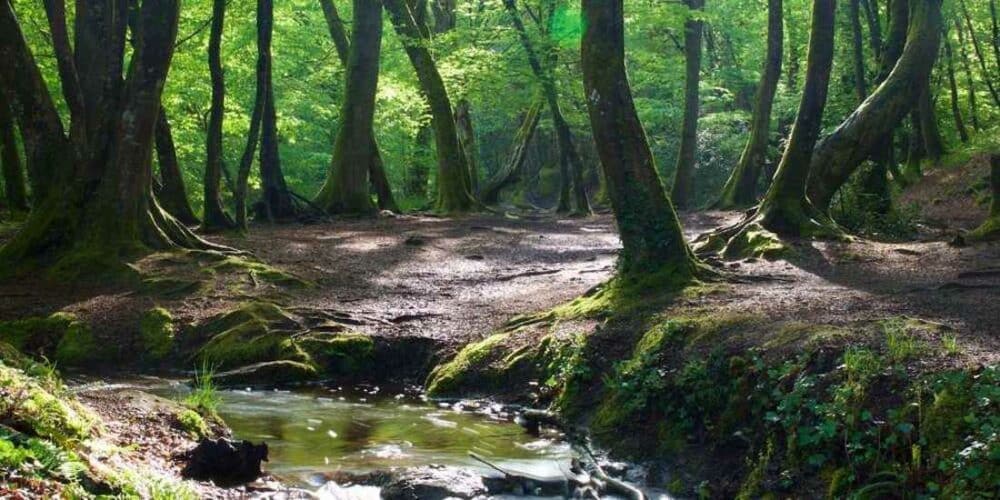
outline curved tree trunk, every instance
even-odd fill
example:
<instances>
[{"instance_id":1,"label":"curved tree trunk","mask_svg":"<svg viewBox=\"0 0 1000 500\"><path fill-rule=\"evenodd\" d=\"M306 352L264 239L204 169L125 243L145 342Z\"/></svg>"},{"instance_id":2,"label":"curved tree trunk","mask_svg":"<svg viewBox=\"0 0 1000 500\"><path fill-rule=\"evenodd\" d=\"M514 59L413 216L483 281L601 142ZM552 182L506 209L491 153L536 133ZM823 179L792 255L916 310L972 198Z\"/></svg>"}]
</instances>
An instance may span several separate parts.
<instances>
[{"instance_id":1,"label":"curved tree trunk","mask_svg":"<svg viewBox=\"0 0 1000 500\"><path fill-rule=\"evenodd\" d=\"M367 0L354 0L353 39L348 56L346 90L341 110L341 122L335 142L333 155L327 179L315 200L317 204L330 213L351 214L372 214L375 210L369 192L369 171L375 151L371 140L378 79L382 33L382 9L380 3Z\"/></svg>"},{"instance_id":2,"label":"curved tree trunk","mask_svg":"<svg viewBox=\"0 0 1000 500\"><path fill-rule=\"evenodd\" d=\"M783 26L783 0L769 0L768 5L769 19L767 45L767 56L757 92L748 140L737 165L724 187L715 208L724 209L746 207L755 203L757 196L757 183L766 160L771 124L771 113L781 73L784 31Z\"/></svg>"},{"instance_id":3,"label":"curved tree trunk","mask_svg":"<svg viewBox=\"0 0 1000 500\"><path fill-rule=\"evenodd\" d=\"M959 97L952 45L949 37L945 35L944 40L947 63L947 73L949 86L951 109L957 132L958 132L961 142L968 143L970 139L961 111L961 106L959 101Z\"/></svg>"},{"instance_id":4,"label":"curved tree trunk","mask_svg":"<svg viewBox=\"0 0 1000 500\"><path fill-rule=\"evenodd\" d=\"M562 182L558 211L563 212L573 211L578 214L587 215L591 213L591 208L583 181L583 162L575 145L571 129L562 112L559 101L553 68L545 68L531 40L518 12L515 0L504 0L504 4L511 18L527 56L532 71L541 84L544 96L551 114L559 145Z\"/></svg>"},{"instance_id":5,"label":"curved tree trunk","mask_svg":"<svg viewBox=\"0 0 1000 500\"><path fill-rule=\"evenodd\" d=\"M273 26L273 0L258 0L258 45L259 55L265 60L264 69L264 99L262 119L262 133L260 143L260 156L259 160L263 195L261 212L269 221L293 219L297 214L297 210L284 178L280 161L279 146L279 136L277 127L276 106L274 96L271 45Z\"/></svg>"},{"instance_id":6,"label":"curved tree trunk","mask_svg":"<svg viewBox=\"0 0 1000 500\"><path fill-rule=\"evenodd\" d=\"M534 136L541 117L541 112L545 102L538 97L525 114L515 136L511 150L506 162L491 178L482 189L480 195L483 203L494 204L498 202L500 193L504 188L517 182L523 174L524 163L527 157L528 148Z\"/></svg>"},{"instance_id":7,"label":"curved tree trunk","mask_svg":"<svg viewBox=\"0 0 1000 500\"><path fill-rule=\"evenodd\" d=\"M395 212L399 210L391 188L373 128L370 139L372 149L369 173L373 190L377 197L379 210L389 210ZM337 51L338 57L346 69L348 65L350 42L344 24L332 0L319 0L323 11L329 33Z\"/></svg>"},{"instance_id":8,"label":"curved tree trunk","mask_svg":"<svg viewBox=\"0 0 1000 500\"><path fill-rule=\"evenodd\" d=\"M623 247L619 257L618 271L625 277L641 274L664 273L674 284L683 284L697 275L698 264L688 247L672 204L664 191L643 129L636 112L625 69L623 0L582 0L584 23L581 63L588 108L595 141L602 165L608 193L618 225Z\"/></svg>"},{"instance_id":9,"label":"curved tree trunk","mask_svg":"<svg viewBox=\"0 0 1000 500\"><path fill-rule=\"evenodd\" d=\"M27 212L29 208L25 187L25 181L16 141L14 120L4 92L0 89L0 162L5 191L5 199L7 207L11 212Z\"/></svg>"},{"instance_id":10,"label":"curved tree trunk","mask_svg":"<svg viewBox=\"0 0 1000 500\"><path fill-rule=\"evenodd\" d=\"M83 92L88 101L110 105L99 109L86 104L87 116L78 117L103 130L108 120L110 134L85 133L88 144L74 145L74 150L94 152L89 161L79 162L66 155L60 163L52 163L52 178L75 181L52 183L52 191L39 200L23 228L0 252L3 268L29 272L40 266L52 276L67 279L86 273L104 279L128 272L122 261L153 249L186 248L218 248L200 239L162 210L152 193L151 155L162 90L173 52L180 6L176 0L166 0L142 3L135 26L136 49L132 55L127 77L118 84L110 84L111 72L123 65L108 58L115 53L115 45L101 47L104 59L100 63L76 65L80 82L101 96ZM0 31L5 41L15 42L0 49L0 63L9 68L12 62L30 78L14 85L3 77L3 92L15 92L21 101L42 107L20 107L21 121L30 121L38 117L58 116L45 88L32 88L30 75L38 73L9 3L0 4ZM90 39L113 40L124 37L125 5L114 4L97 16L89 2L78 2L77 19L77 35L89 40L76 45L77 60L94 61L93 55L78 52L95 48ZM48 149L66 148L67 137L54 134L38 145Z\"/></svg>"},{"instance_id":11,"label":"curved tree trunk","mask_svg":"<svg viewBox=\"0 0 1000 500\"><path fill-rule=\"evenodd\" d=\"M699 93L702 50L702 36L704 23L697 13L689 13L689 18L685 22L685 32L684 43L686 67L684 115L679 152L671 195L675 206L682 210L690 207L694 181L694 171L697 160L697 131L700 108ZM690 10L703 10L704 0L683 0Z\"/></svg>"},{"instance_id":12,"label":"curved tree trunk","mask_svg":"<svg viewBox=\"0 0 1000 500\"><path fill-rule=\"evenodd\" d=\"M436 64L426 45L429 34L426 25L417 22L405 0L384 0L383 5L389 13L395 29L403 40L405 49L415 71L430 108L435 138L438 161L438 194L435 208L442 212L462 212L474 209L478 205L471 193L468 166L460 144L454 118L453 108L444 83L437 69Z\"/></svg>"},{"instance_id":13,"label":"curved tree trunk","mask_svg":"<svg viewBox=\"0 0 1000 500\"><path fill-rule=\"evenodd\" d=\"M203 184L203 213L202 230L215 231L236 227L234 223L223 208L221 193L221 184L223 165L223 131L225 91L224 72L221 59L221 45L227 0L213 0L213 12L208 49L208 62L212 87L210 112L206 142L206 161Z\"/></svg>"},{"instance_id":14,"label":"curved tree trunk","mask_svg":"<svg viewBox=\"0 0 1000 500\"><path fill-rule=\"evenodd\" d=\"M186 188L176 155L176 150L170 126L165 110L161 104L157 120L155 134L155 145L159 169L159 187L155 192L157 198L164 209L177 220L187 225L197 225L199 221L192 209L187 196Z\"/></svg>"},{"instance_id":15,"label":"curved tree trunk","mask_svg":"<svg viewBox=\"0 0 1000 500\"><path fill-rule=\"evenodd\" d=\"M910 5L909 34L903 52L891 73L873 94L842 122L840 126L820 143L814 152L809 183L809 198L822 210L826 211L834 194L867 156L883 135L896 128L907 113L911 111L920 88L912 83L924 81L931 70L938 51L941 28L941 0L912 0Z\"/></svg>"}]
</instances>

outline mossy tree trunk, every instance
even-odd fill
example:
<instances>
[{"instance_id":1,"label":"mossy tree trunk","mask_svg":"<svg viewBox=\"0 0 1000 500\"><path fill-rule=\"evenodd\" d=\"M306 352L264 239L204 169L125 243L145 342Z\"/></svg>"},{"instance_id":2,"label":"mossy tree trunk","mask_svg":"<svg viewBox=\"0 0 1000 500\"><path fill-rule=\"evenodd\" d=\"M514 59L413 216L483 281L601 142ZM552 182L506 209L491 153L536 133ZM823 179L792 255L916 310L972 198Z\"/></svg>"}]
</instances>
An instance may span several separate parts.
<instances>
[{"instance_id":1,"label":"mossy tree trunk","mask_svg":"<svg viewBox=\"0 0 1000 500\"><path fill-rule=\"evenodd\" d=\"M537 97L533 104L524 115L513 142L508 158L504 164L484 186L480 194L483 203L494 204L498 202L501 190L508 186L518 182L523 173L525 161L527 157L528 148L534 136L541 118L541 112L544 106L544 100Z\"/></svg>"},{"instance_id":2,"label":"mossy tree trunk","mask_svg":"<svg viewBox=\"0 0 1000 500\"><path fill-rule=\"evenodd\" d=\"M530 37L518 11L515 0L504 0L504 4L515 27L533 73L540 84L552 117L560 151L562 183L558 211L567 212L571 211L580 215L588 215L592 212L583 179L583 162L576 147L571 129L561 110L555 78L554 68L543 66L542 60Z\"/></svg>"},{"instance_id":3,"label":"mossy tree trunk","mask_svg":"<svg viewBox=\"0 0 1000 500\"><path fill-rule=\"evenodd\" d=\"M945 36L944 40L947 65L947 73L949 88L951 109L956 128L962 143L968 143L970 139L962 114L955 68L953 50L950 37Z\"/></svg>"},{"instance_id":4,"label":"mossy tree trunk","mask_svg":"<svg viewBox=\"0 0 1000 500\"><path fill-rule=\"evenodd\" d=\"M907 138L907 156L906 163L903 170L904 182L908 182L911 179L916 179L922 177L922 163L926 156L924 145L923 121L920 116L919 108L910 113L910 133Z\"/></svg>"},{"instance_id":5,"label":"mossy tree trunk","mask_svg":"<svg viewBox=\"0 0 1000 500\"><path fill-rule=\"evenodd\" d=\"M161 104L157 120L155 135L155 146L159 171L159 182L154 184L155 194L161 205L165 210L179 221L187 225L197 225L199 221L192 209L188 199L185 184L177 158L175 145L166 111Z\"/></svg>"},{"instance_id":6,"label":"mossy tree trunk","mask_svg":"<svg viewBox=\"0 0 1000 500\"><path fill-rule=\"evenodd\" d=\"M590 120L605 179L605 184L614 212L623 246L619 259L619 274L625 276L665 272L677 283L685 283L698 273L698 264L686 242L676 213L662 186L646 136L636 111L625 68L624 45L624 0L582 0L584 27L581 62Z\"/></svg>"},{"instance_id":7,"label":"mossy tree trunk","mask_svg":"<svg viewBox=\"0 0 1000 500\"><path fill-rule=\"evenodd\" d=\"M398 211L398 206L396 202L386 172L373 127L370 133L370 139L372 151L369 172L372 188L376 195L379 209L383 210ZM329 32L336 49L340 61L346 69L349 63L350 41L343 21L332 0L320 0L321 5Z\"/></svg>"},{"instance_id":8,"label":"mossy tree trunk","mask_svg":"<svg viewBox=\"0 0 1000 500\"><path fill-rule=\"evenodd\" d=\"M137 41L126 78L122 79L127 12L124 2L78 2L73 82L79 82L85 102L82 113L73 117L86 133L76 134L74 142L61 133L52 133L37 144L42 148L65 151L71 141L73 154L62 156L61 161L49 163L50 191L40 197L23 229L0 250L4 269L30 272L42 266L52 276L66 279L86 273L94 276L108 271L117 275L127 271L123 261L154 249L190 248L195 249L218 248L198 238L162 209L151 192L153 143L163 86L173 52L180 6L176 0L142 3L132 35ZM3 91L17 95L21 123L58 115L46 88L34 85L39 74L9 1L0 5L1 66L18 69L16 82L0 76ZM63 85L64 91L76 84Z\"/></svg>"},{"instance_id":9,"label":"mossy tree trunk","mask_svg":"<svg viewBox=\"0 0 1000 500\"><path fill-rule=\"evenodd\" d=\"M970 233L970 237L975 241L983 241L1000 239L1000 153L993 153L990 158L991 168L991 174L990 179L992 195L992 201L989 215L986 221L979 227Z\"/></svg>"},{"instance_id":10,"label":"mossy tree trunk","mask_svg":"<svg viewBox=\"0 0 1000 500\"><path fill-rule=\"evenodd\" d=\"M690 208L694 182L694 172L697 160L697 142L698 122L700 110L699 93L704 22L698 12L691 12L684 26L685 33L684 38L685 63L686 67L684 115L679 149L674 181L671 194L674 203L680 210ZM704 0L684 0L684 4L693 11L701 11L704 6Z\"/></svg>"},{"instance_id":11,"label":"mossy tree trunk","mask_svg":"<svg viewBox=\"0 0 1000 500\"><path fill-rule=\"evenodd\" d=\"M353 23L353 42L350 46L347 66L346 89L341 110L341 122L335 141L333 157L327 178L316 199L316 203L330 213L371 215L375 210L369 192L369 171L377 152L373 147L372 135L380 59L380 50L382 35L382 9L380 3L369 0L354 0Z\"/></svg>"},{"instance_id":12,"label":"mossy tree trunk","mask_svg":"<svg viewBox=\"0 0 1000 500\"><path fill-rule=\"evenodd\" d=\"M29 210L25 181L20 155L17 148L17 142L15 132L15 123L4 92L0 88L0 165L4 182L6 207L12 212L18 213L25 212Z\"/></svg>"},{"instance_id":13,"label":"mossy tree trunk","mask_svg":"<svg viewBox=\"0 0 1000 500\"><path fill-rule=\"evenodd\" d=\"M822 211L827 209L833 196L885 135L897 127L906 114L912 111L921 87L913 83L925 81L931 70L938 52L941 28L941 0L912 0L910 4L909 28L905 46L892 71L877 89L829 135L820 142L813 154L809 183L809 197Z\"/></svg>"},{"instance_id":14,"label":"mossy tree trunk","mask_svg":"<svg viewBox=\"0 0 1000 500\"><path fill-rule=\"evenodd\" d=\"M860 0L849 0L849 18L851 26L851 33L852 37L851 49L853 72L853 80L855 93L859 103L864 101L867 96L867 87L863 40L863 32L861 22L861 11Z\"/></svg>"},{"instance_id":15,"label":"mossy tree trunk","mask_svg":"<svg viewBox=\"0 0 1000 500\"><path fill-rule=\"evenodd\" d=\"M273 83L273 69L271 47L273 27L273 0L258 0L257 20L259 57L264 58L265 64L257 66L264 69L264 100L261 126L260 153L259 161L262 189L262 214L270 221L290 220L299 214L285 180L280 160L276 107Z\"/></svg>"},{"instance_id":16,"label":"mossy tree trunk","mask_svg":"<svg viewBox=\"0 0 1000 500\"><path fill-rule=\"evenodd\" d=\"M966 81L966 93L969 103L969 114L973 128L977 132L981 130L981 126L979 117L974 77L969 60L969 56L967 51L963 28L960 21L956 18L955 23L956 32L958 39L958 47L961 62Z\"/></svg>"},{"instance_id":17,"label":"mossy tree trunk","mask_svg":"<svg viewBox=\"0 0 1000 500\"><path fill-rule=\"evenodd\" d=\"M945 148L938 123L936 109L931 91L930 73L928 74L927 81L919 94L918 101L919 117L921 121L921 131L923 135L924 150L927 158L935 162L939 161L945 153Z\"/></svg>"},{"instance_id":18,"label":"mossy tree trunk","mask_svg":"<svg viewBox=\"0 0 1000 500\"><path fill-rule=\"evenodd\" d=\"M878 10L877 0L859 0L867 23L871 48L876 59L880 59L883 47L882 28L880 16Z\"/></svg>"},{"instance_id":19,"label":"mossy tree trunk","mask_svg":"<svg viewBox=\"0 0 1000 500\"><path fill-rule=\"evenodd\" d=\"M471 193L468 165L459 141L452 104L433 57L427 47L429 32L425 23L417 21L406 0L384 0L383 5L389 13L393 25L403 42L405 50L415 71L429 106L434 132L438 165L436 210L447 213L468 211L476 208L478 204Z\"/></svg>"},{"instance_id":20,"label":"mossy tree trunk","mask_svg":"<svg viewBox=\"0 0 1000 500\"><path fill-rule=\"evenodd\" d=\"M768 0L768 19L767 54L764 67L757 91L748 140L737 165L726 182L715 208L726 209L747 207L755 203L757 196L757 186L766 158L771 125L771 115L775 96L781 74L784 32L783 23L783 0Z\"/></svg>"},{"instance_id":21,"label":"mossy tree trunk","mask_svg":"<svg viewBox=\"0 0 1000 500\"><path fill-rule=\"evenodd\" d=\"M206 139L206 160L203 184L203 214L202 229L206 231L216 231L234 228L235 224L223 208L221 192L221 184L223 165L223 126L225 110L225 89L224 70L221 59L221 48L227 0L213 0L213 6L208 48L208 63L211 82L211 101Z\"/></svg>"}]
</instances>

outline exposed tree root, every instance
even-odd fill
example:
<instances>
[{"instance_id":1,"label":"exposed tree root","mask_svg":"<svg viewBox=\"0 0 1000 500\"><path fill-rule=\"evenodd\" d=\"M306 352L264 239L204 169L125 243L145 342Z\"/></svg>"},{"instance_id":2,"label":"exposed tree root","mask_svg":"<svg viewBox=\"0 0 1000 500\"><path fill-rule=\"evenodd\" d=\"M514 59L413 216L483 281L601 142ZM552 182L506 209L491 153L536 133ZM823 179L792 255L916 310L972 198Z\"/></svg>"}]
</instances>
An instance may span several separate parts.
<instances>
[{"instance_id":1,"label":"exposed tree root","mask_svg":"<svg viewBox=\"0 0 1000 500\"><path fill-rule=\"evenodd\" d=\"M788 245L788 238L846 240L847 236L834 221L807 202L803 203L766 204L747 213L743 220L733 225L700 236L695 242L695 252L700 255L716 254L726 259L737 259L755 257L776 259L786 255L793 250Z\"/></svg>"}]
</instances>

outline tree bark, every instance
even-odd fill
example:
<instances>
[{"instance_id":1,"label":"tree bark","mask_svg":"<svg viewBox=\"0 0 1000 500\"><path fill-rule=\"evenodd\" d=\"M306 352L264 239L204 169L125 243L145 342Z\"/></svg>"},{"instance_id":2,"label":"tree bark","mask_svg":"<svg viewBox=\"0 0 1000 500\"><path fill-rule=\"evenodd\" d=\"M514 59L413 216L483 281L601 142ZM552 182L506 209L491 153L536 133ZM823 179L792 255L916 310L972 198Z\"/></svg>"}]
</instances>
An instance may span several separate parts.
<instances>
[{"instance_id":1,"label":"tree bark","mask_svg":"<svg viewBox=\"0 0 1000 500\"><path fill-rule=\"evenodd\" d=\"M675 284L681 285L694 278L698 271L698 265L686 242L677 216L659 178L645 134L636 112L625 69L623 0L581 0L584 23L581 64L589 114L595 141L602 165L607 189L618 226L623 248L619 256L618 271L622 277L662 273Z\"/></svg>"},{"instance_id":2,"label":"tree bark","mask_svg":"<svg viewBox=\"0 0 1000 500\"><path fill-rule=\"evenodd\" d=\"M108 279L131 273L123 261L153 249L189 248L196 249L220 248L200 239L162 210L152 192L152 150L162 90L174 48L180 4L175 0L142 3L135 26L136 45L125 80L111 85L108 68L122 68L124 53L117 53L117 45L104 46L102 55L78 53L94 49L93 40L124 40L125 5L100 5L108 10L96 9L97 2L79 1L77 10L78 36L76 68L87 101L111 105L105 108L95 108L86 103L86 122L102 128L109 121L109 135L87 133L88 143L77 148L94 153L88 162L78 162L67 154L51 173L67 172L63 182L53 183L53 190L38 200L22 230L0 250L0 260L10 272L31 272L41 267L51 277L63 280L88 275ZM26 46L15 43L24 38L8 1L0 5L0 31L5 41L14 40L14 45L0 44L0 62L6 63L9 55L18 64L19 76L37 73ZM57 116L50 99L44 99L44 89L31 89L31 80L14 84L4 77L3 92L33 90L25 95L32 107L19 110L27 118ZM54 134L38 145L48 149L65 148L68 141L64 135ZM108 53L119 55L120 61L113 61ZM78 63L102 59L92 65ZM91 95L88 88L102 95Z\"/></svg>"},{"instance_id":3,"label":"tree bark","mask_svg":"<svg viewBox=\"0 0 1000 500\"><path fill-rule=\"evenodd\" d=\"M234 228L235 224L223 208L221 192L221 184L223 165L223 126L225 110L225 90L224 71L221 59L221 46L227 0L213 0L213 11L208 48L208 63L212 88L210 111L206 141L206 162L203 183L203 214L202 229L206 231L216 231Z\"/></svg>"},{"instance_id":4,"label":"tree bark","mask_svg":"<svg viewBox=\"0 0 1000 500\"><path fill-rule=\"evenodd\" d=\"M454 111L444 83L437 69L435 61L426 46L426 41L429 37L429 31L425 24L417 22L413 13L404 0L384 0L383 4L389 14L395 29L403 41L404 47L420 82L422 90L429 104L435 138L438 161L438 196L434 207L439 211L447 213L468 211L477 207L477 203L471 193L468 166L458 138L454 117Z\"/></svg>"},{"instance_id":5,"label":"tree bark","mask_svg":"<svg viewBox=\"0 0 1000 500\"><path fill-rule=\"evenodd\" d=\"M876 59L877 60L881 58L882 50L883 49L882 28L877 7L877 3L873 4L874 0L860 0L869 29L869 37L871 46Z\"/></svg>"},{"instance_id":6,"label":"tree bark","mask_svg":"<svg viewBox=\"0 0 1000 500\"><path fill-rule=\"evenodd\" d=\"M973 128L977 132L981 130L973 72L972 71L966 46L962 24L957 18L955 22L956 33L958 37L958 45L961 63L966 77L967 94L969 102L969 110Z\"/></svg>"},{"instance_id":7,"label":"tree bark","mask_svg":"<svg viewBox=\"0 0 1000 500\"><path fill-rule=\"evenodd\" d=\"M998 20L998 10L996 4L996 0L990 0L989 5L991 20L991 44L993 48L994 56L996 62L999 68L1000 66L1000 20Z\"/></svg>"},{"instance_id":8,"label":"tree bark","mask_svg":"<svg viewBox=\"0 0 1000 500\"><path fill-rule=\"evenodd\" d=\"M728 179L716 208L723 209L746 207L755 203L757 196L757 185L766 157L771 125L771 113L781 73L784 31L783 26L783 0L769 0L768 5L769 18L767 44L767 55L757 92L748 140L738 164Z\"/></svg>"},{"instance_id":9,"label":"tree bark","mask_svg":"<svg viewBox=\"0 0 1000 500\"><path fill-rule=\"evenodd\" d=\"M27 212L29 208L25 187L25 181L16 141L14 120L4 92L0 88L0 164L2 164L2 174L4 182L6 206L11 212L18 213Z\"/></svg>"},{"instance_id":10,"label":"tree bark","mask_svg":"<svg viewBox=\"0 0 1000 500\"><path fill-rule=\"evenodd\" d=\"M469 168L470 184L471 193L476 194L479 192L479 182L478 149L475 137L475 133L471 116L470 105L466 99L460 99L456 107L456 114L455 118L459 136L460 143L464 151Z\"/></svg>"},{"instance_id":11,"label":"tree bark","mask_svg":"<svg viewBox=\"0 0 1000 500\"><path fill-rule=\"evenodd\" d=\"M671 195L675 206L682 210L690 207L694 183L694 172L697 160L697 143L698 121L700 109L699 92L702 51L702 36L704 23L700 18L700 12L691 12L685 23L685 32L684 41L686 68L684 114L680 145ZM701 11L704 7L704 0L684 0L685 5L692 11Z\"/></svg>"},{"instance_id":12,"label":"tree bark","mask_svg":"<svg viewBox=\"0 0 1000 500\"><path fill-rule=\"evenodd\" d=\"M518 182L523 175L524 164L527 157L528 148L534 136L541 117L541 112L544 105L544 100L538 97L525 114L515 136L511 150L506 162L494 176L485 184L480 194L483 203L494 204L498 202L500 192L506 187Z\"/></svg>"},{"instance_id":13,"label":"tree bark","mask_svg":"<svg viewBox=\"0 0 1000 500\"><path fill-rule=\"evenodd\" d=\"M354 0L353 39L350 48L347 66L346 89L341 110L341 121L334 147L333 157L327 179L316 198L316 203L330 213L367 215L375 211L369 192L369 170L373 161L372 135L379 68L382 33L382 9L380 3L369 0Z\"/></svg>"},{"instance_id":14,"label":"tree bark","mask_svg":"<svg viewBox=\"0 0 1000 500\"><path fill-rule=\"evenodd\" d=\"M959 133L961 142L967 143L970 139L961 111L961 106L959 100L958 86L956 77L953 52L950 37L945 36L944 40L947 63L947 73L949 85L951 109L957 132Z\"/></svg>"},{"instance_id":15,"label":"tree bark","mask_svg":"<svg viewBox=\"0 0 1000 500\"><path fill-rule=\"evenodd\" d=\"M270 221L290 220L297 215L297 210L284 178L280 161L279 146L279 136L277 127L276 106L274 96L271 45L273 26L273 0L258 0L258 45L259 55L265 60L264 69L264 99L262 119L262 133L260 143L260 156L259 161L263 194L261 212Z\"/></svg>"},{"instance_id":16,"label":"tree bark","mask_svg":"<svg viewBox=\"0 0 1000 500\"><path fill-rule=\"evenodd\" d=\"M852 58L855 93L859 103L863 102L867 95L867 86L865 72L864 52L863 41L863 34L860 16L860 0L849 0L849 16L851 25L852 41Z\"/></svg>"},{"instance_id":17,"label":"tree bark","mask_svg":"<svg viewBox=\"0 0 1000 500\"><path fill-rule=\"evenodd\" d=\"M372 150L369 172L373 191L377 194L378 208L382 210L389 210L395 212L399 210L394 197L385 169L378 144L373 129L370 133L370 139ZM340 16L332 0L320 0L321 5L330 35L337 51L338 57L346 69L350 50L350 41L344 26L344 22Z\"/></svg>"},{"instance_id":18,"label":"tree bark","mask_svg":"<svg viewBox=\"0 0 1000 500\"><path fill-rule=\"evenodd\" d=\"M974 241L988 241L1000 239L1000 153L993 153L990 158L991 168L991 174L990 179L992 195L992 200L990 212L988 218L982 225L970 233L970 238Z\"/></svg>"},{"instance_id":19,"label":"tree bark","mask_svg":"<svg viewBox=\"0 0 1000 500\"><path fill-rule=\"evenodd\" d=\"M904 50L891 73L873 94L843 121L840 126L817 146L813 155L809 185L810 200L825 212L833 196L884 135L897 127L906 114L911 111L920 88L912 83L925 81L931 70L938 53L941 28L941 0L912 0L910 4L909 33Z\"/></svg>"},{"instance_id":20,"label":"tree bark","mask_svg":"<svg viewBox=\"0 0 1000 500\"><path fill-rule=\"evenodd\" d=\"M192 209L187 196L186 188L176 155L176 150L170 126L165 109L161 106L157 118L155 134L155 147L157 155L159 170L159 188L154 193L164 210L182 223L188 225L197 225L199 221Z\"/></svg>"},{"instance_id":21,"label":"tree bark","mask_svg":"<svg viewBox=\"0 0 1000 500\"><path fill-rule=\"evenodd\" d=\"M260 140L265 101L267 97L268 76L270 61L263 42L269 43L269 35L265 37L261 30L258 19L257 47L258 53L256 64L256 86L254 103L251 115L247 137L237 172L237 177L234 191L235 217L236 226L241 230L245 231L248 227L248 209L247 204L249 179L254 159Z\"/></svg>"},{"instance_id":22,"label":"tree bark","mask_svg":"<svg viewBox=\"0 0 1000 500\"><path fill-rule=\"evenodd\" d=\"M996 106L1000 108L1000 95L994 83L998 78L990 74L982 48L972 23L972 18L966 4L965 0L959 0L959 5L963 16L965 20L971 42L982 72L982 77L986 84L992 98Z\"/></svg>"},{"instance_id":23,"label":"tree bark","mask_svg":"<svg viewBox=\"0 0 1000 500\"><path fill-rule=\"evenodd\" d=\"M940 133L935 106L931 94L931 89L930 74L928 74L927 80L918 98L919 117L921 121L921 129L923 137L924 150L927 158L937 163L943 157L945 150L943 140Z\"/></svg>"},{"instance_id":24,"label":"tree bark","mask_svg":"<svg viewBox=\"0 0 1000 500\"><path fill-rule=\"evenodd\" d=\"M903 172L904 180L906 183L910 179L919 179L922 175L922 162L926 157L926 153L924 145L923 121L920 116L919 108L910 113L910 132L907 143L907 157Z\"/></svg>"},{"instance_id":25,"label":"tree bark","mask_svg":"<svg viewBox=\"0 0 1000 500\"><path fill-rule=\"evenodd\" d=\"M509 13L526 54L532 71L541 84L544 96L553 119L553 125L556 131L560 152L563 181L563 192L560 197L559 211L572 211L581 215L590 215L591 208L583 181L583 162L575 145L570 127L563 114L559 102L553 69L544 67L523 23L517 9L515 0L504 0L505 7ZM572 193L572 204L570 200L570 189Z\"/></svg>"}]
</instances>

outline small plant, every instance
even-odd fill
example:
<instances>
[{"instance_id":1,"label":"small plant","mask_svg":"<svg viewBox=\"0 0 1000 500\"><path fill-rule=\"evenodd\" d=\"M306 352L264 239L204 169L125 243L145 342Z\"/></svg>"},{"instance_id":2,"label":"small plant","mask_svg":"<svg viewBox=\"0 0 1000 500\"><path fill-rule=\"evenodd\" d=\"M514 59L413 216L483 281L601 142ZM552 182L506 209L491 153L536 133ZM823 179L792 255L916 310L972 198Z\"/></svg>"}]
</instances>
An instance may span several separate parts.
<instances>
[{"instance_id":1,"label":"small plant","mask_svg":"<svg viewBox=\"0 0 1000 500\"><path fill-rule=\"evenodd\" d=\"M183 411L177 416L178 422L183 430L195 438L200 438L207 437L210 433L208 426L202 416L195 411L189 409Z\"/></svg>"},{"instance_id":2,"label":"small plant","mask_svg":"<svg viewBox=\"0 0 1000 500\"><path fill-rule=\"evenodd\" d=\"M901 320L896 319L883 322L883 328L886 335L886 344L890 360L896 363L905 361L918 354L921 349L919 340L910 335L906 328L905 323Z\"/></svg>"},{"instance_id":3,"label":"small plant","mask_svg":"<svg viewBox=\"0 0 1000 500\"><path fill-rule=\"evenodd\" d=\"M218 390L213 381L214 369L204 364L201 369L196 371L192 391L184 400L185 405L203 415L212 416L216 415L221 399L218 393Z\"/></svg>"},{"instance_id":4,"label":"small plant","mask_svg":"<svg viewBox=\"0 0 1000 500\"><path fill-rule=\"evenodd\" d=\"M958 340L956 335L952 334L947 334L942 339L942 345L946 354L949 356L956 356L961 352L961 348L958 344Z\"/></svg>"},{"instance_id":5,"label":"small plant","mask_svg":"<svg viewBox=\"0 0 1000 500\"><path fill-rule=\"evenodd\" d=\"M849 347L844 354L844 367L848 376L848 380L857 383L863 383L877 375L882 368L881 363L877 355L867 348L859 347Z\"/></svg>"}]
</instances>

